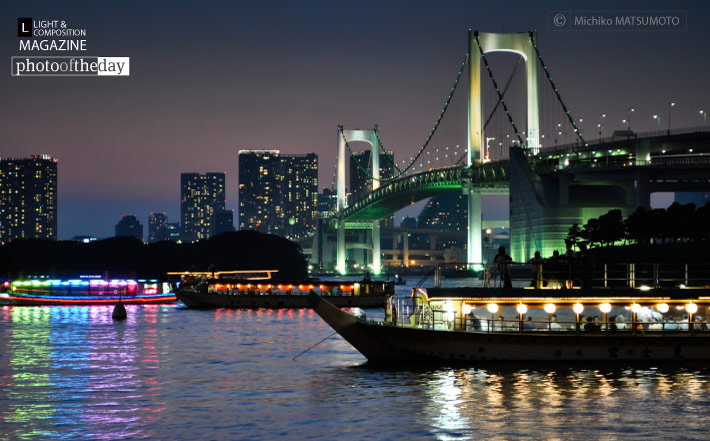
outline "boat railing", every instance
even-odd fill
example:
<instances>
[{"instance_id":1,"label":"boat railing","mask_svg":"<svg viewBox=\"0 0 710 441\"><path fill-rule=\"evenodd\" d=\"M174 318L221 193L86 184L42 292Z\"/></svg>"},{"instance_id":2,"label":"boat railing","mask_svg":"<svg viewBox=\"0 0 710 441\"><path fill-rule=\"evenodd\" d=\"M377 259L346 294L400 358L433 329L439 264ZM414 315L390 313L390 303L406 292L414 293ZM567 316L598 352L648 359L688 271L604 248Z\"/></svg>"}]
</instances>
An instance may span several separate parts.
<instances>
[{"instance_id":1,"label":"boat railing","mask_svg":"<svg viewBox=\"0 0 710 441\"><path fill-rule=\"evenodd\" d=\"M688 332L692 334L701 333L710 335L710 329L705 322L686 321L680 320L675 321L669 320L661 322L651 321L633 321L626 323L618 323L610 321L595 323L588 323L573 321L534 320L516 319L512 320L497 318L482 319L470 316L462 317L454 311L433 310L400 303L399 307L403 313L397 320L397 326L412 326L426 329L476 332L487 333L543 333L560 334L573 332L585 334L602 334L623 333L635 335L663 335L667 333Z\"/></svg>"},{"instance_id":2,"label":"boat railing","mask_svg":"<svg viewBox=\"0 0 710 441\"><path fill-rule=\"evenodd\" d=\"M586 263L576 262L572 264L563 263L554 264L547 260L543 265L541 276L535 281L531 280L533 276L530 265L519 264L511 266L511 274L514 280L521 281L530 280L530 287L554 289L582 287L601 288L675 288L710 287L710 262L662 263L656 262ZM502 287L500 272L492 268L490 274L490 287Z\"/></svg>"}]
</instances>

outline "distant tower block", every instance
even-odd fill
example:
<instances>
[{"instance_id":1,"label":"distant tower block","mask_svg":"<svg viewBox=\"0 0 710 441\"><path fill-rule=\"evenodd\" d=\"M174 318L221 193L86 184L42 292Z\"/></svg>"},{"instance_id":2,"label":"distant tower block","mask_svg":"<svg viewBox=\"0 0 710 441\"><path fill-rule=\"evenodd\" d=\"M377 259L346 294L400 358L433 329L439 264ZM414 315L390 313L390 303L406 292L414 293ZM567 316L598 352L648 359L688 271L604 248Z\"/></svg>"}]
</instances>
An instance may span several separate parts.
<instances>
[{"instance_id":1,"label":"distant tower block","mask_svg":"<svg viewBox=\"0 0 710 441\"><path fill-rule=\"evenodd\" d=\"M529 33L478 33L478 38L483 53L494 52L512 52L520 54L524 58L526 65L527 105L527 136L525 140L528 147L535 153L539 150L539 108L537 74L537 60ZM469 63L470 68L469 95L469 114L468 125L469 129L467 162L469 166L482 159L482 150L485 144L485 135L483 131L483 119L481 95L481 52L478 47L474 33L469 31ZM470 186L467 190L469 201L468 205L469 213L467 262L478 265L483 261L482 246L481 193Z\"/></svg>"}]
</instances>

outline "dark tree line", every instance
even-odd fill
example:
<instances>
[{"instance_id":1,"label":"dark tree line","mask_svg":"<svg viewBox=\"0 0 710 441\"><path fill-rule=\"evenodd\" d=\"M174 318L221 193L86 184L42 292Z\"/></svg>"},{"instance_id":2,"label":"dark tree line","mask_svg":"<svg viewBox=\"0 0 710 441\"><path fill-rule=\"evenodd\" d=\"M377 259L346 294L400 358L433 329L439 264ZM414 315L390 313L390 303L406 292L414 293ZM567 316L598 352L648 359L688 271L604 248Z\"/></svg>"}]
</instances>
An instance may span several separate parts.
<instances>
[{"instance_id":1,"label":"dark tree line","mask_svg":"<svg viewBox=\"0 0 710 441\"><path fill-rule=\"evenodd\" d=\"M307 263L299 245L281 237L250 231L242 231L221 234L210 239L194 243L179 244L169 241L145 244L135 238L123 237L112 238L86 244L71 241L17 240L0 247L0 275L10 278L46 275L54 277L76 276L82 274L96 274L111 277L164 278L169 271L191 271L262 269L278 269L280 278L287 280L303 280L307 278Z\"/></svg>"},{"instance_id":2,"label":"dark tree line","mask_svg":"<svg viewBox=\"0 0 710 441\"><path fill-rule=\"evenodd\" d=\"M565 242L574 247L585 242L589 247L606 246L617 244L651 244L710 241L710 203L697 209L693 203L685 204L674 203L667 209L654 209L650 210L640 207L624 220L620 209L612 210L598 218L590 219L582 228L577 223L571 227Z\"/></svg>"}]
</instances>

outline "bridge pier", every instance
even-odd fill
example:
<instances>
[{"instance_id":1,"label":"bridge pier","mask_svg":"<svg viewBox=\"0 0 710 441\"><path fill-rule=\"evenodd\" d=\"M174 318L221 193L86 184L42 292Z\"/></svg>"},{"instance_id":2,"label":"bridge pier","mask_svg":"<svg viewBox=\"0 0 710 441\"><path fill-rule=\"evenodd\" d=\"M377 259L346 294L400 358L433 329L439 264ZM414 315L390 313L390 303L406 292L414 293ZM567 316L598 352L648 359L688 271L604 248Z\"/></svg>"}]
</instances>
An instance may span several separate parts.
<instances>
[{"instance_id":1,"label":"bridge pier","mask_svg":"<svg viewBox=\"0 0 710 441\"><path fill-rule=\"evenodd\" d=\"M409 267L409 234L405 232L404 234L403 232L403 262L405 267Z\"/></svg>"},{"instance_id":2,"label":"bridge pier","mask_svg":"<svg viewBox=\"0 0 710 441\"><path fill-rule=\"evenodd\" d=\"M381 246L380 239L381 239L380 232L380 222L375 220L372 224L371 240L372 244L372 271L373 275L380 275L382 267L381 266Z\"/></svg>"},{"instance_id":3,"label":"bridge pier","mask_svg":"<svg viewBox=\"0 0 710 441\"><path fill-rule=\"evenodd\" d=\"M342 275L346 275L347 271L346 266L346 254L345 231L345 225L343 221L339 221L337 227L337 271Z\"/></svg>"},{"instance_id":4,"label":"bridge pier","mask_svg":"<svg viewBox=\"0 0 710 441\"><path fill-rule=\"evenodd\" d=\"M482 196L480 192L475 190L470 183L467 190L468 196L468 220L467 243L467 262L475 269L481 269L483 260L482 255L482 214L481 210L482 206Z\"/></svg>"}]
</instances>

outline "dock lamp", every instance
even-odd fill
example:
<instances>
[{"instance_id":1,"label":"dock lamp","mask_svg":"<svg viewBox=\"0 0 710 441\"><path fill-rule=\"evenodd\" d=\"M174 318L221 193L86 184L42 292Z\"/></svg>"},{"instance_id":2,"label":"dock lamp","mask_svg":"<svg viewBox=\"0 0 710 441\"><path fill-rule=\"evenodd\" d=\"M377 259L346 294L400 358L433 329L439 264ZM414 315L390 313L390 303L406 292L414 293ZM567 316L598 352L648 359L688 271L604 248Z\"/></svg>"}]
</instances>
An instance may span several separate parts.
<instances>
[{"instance_id":1,"label":"dock lamp","mask_svg":"<svg viewBox=\"0 0 710 441\"><path fill-rule=\"evenodd\" d=\"M491 315L491 322L488 327L489 331L492 330L492 326L494 322L495 318L495 314L497 313L499 309L498 305L494 303L491 303L487 305L487 309Z\"/></svg>"},{"instance_id":2,"label":"dock lamp","mask_svg":"<svg viewBox=\"0 0 710 441\"><path fill-rule=\"evenodd\" d=\"M690 303L685 306L686 311L689 313L688 316L689 324L688 322L689 330L693 330L693 316L698 310L698 308L697 304L691 303Z\"/></svg>"},{"instance_id":3,"label":"dock lamp","mask_svg":"<svg viewBox=\"0 0 710 441\"><path fill-rule=\"evenodd\" d=\"M520 304L518 305L517 305L516 309L519 315L519 327L522 332L523 329L523 318L525 314L526 314L528 309L526 305L524 304Z\"/></svg>"},{"instance_id":4,"label":"dock lamp","mask_svg":"<svg viewBox=\"0 0 710 441\"><path fill-rule=\"evenodd\" d=\"M547 303L549 304L545 304L543 308L544 310L548 315L548 331L551 331L551 324L552 316L555 312L556 310L556 306L551 303Z\"/></svg>"},{"instance_id":5,"label":"dock lamp","mask_svg":"<svg viewBox=\"0 0 710 441\"><path fill-rule=\"evenodd\" d=\"M604 303L600 305L600 311L601 311L603 315L602 320L605 325L607 331L608 329L608 314L611 310L611 305L608 303Z\"/></svg>"},{"instance_id":6,"label":"dock lamp","mask_svg":"<svg viewBox=\"0 0 710 441\"><path fill-rule=\"evenodd\" d=\"M579 332L580 330L580 314L583 312L584 308L582 304L578 303L574 304L572 309L576 316L576 331Z\"/></svg>"}]
</instances>

